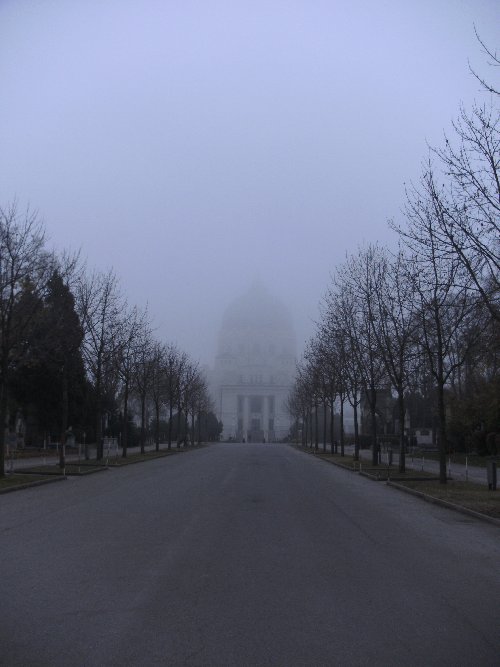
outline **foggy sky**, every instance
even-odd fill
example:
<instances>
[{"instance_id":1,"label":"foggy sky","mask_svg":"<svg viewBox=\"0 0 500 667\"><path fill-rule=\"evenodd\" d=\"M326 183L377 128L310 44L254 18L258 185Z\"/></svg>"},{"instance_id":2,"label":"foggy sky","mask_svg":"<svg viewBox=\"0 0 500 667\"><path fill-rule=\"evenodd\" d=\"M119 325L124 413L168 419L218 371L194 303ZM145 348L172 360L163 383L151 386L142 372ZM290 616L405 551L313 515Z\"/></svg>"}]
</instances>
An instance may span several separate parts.
<instances>
[{"instance_id":1,"label":"foggy sky","mask_svg":"<svg viewBox=\"0 0 500 667\"><path fill-rule=\"evenodd\" d=\"M495 1L423 0L416 2L252 1L188 1L0 0L0 204L5 206L14 199L39 211L54 247L80 249L90 267L115 269L130 303L148 304L160 338L175 342L201 362L211 364L224 308L257 279L291 309L300 343L311 335L321 299L335 265L364 241L395 242L386 220L400 217L405 182L417 179L429 144L438 144L463 102L467 106L482 95L467 63L486 73L488 68L474 35L474 23L484 41L495 49L500 15Z\"/></svg>"}]
</instances>

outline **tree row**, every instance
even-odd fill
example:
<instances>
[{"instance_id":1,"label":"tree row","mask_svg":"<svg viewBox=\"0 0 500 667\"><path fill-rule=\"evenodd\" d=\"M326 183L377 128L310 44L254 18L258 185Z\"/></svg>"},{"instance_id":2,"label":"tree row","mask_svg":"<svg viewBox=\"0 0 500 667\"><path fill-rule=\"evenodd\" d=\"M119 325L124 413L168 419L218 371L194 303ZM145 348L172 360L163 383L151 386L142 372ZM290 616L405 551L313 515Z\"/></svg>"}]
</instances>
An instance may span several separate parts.
<instances>
[{"instance_id":1,"label":"tree row","mask_svg":"<svg viewBox=\"0 0 500 667\"><path fill-rule=\"evenodd\" d=\"M217 437L220 427L212 412L205 378L198 365L174 345L156 340L147 310L128 305L114 272L87 271L77 256L59 255L47 249L44 227L34 212L21 212L15 203L0 211L0 423L6 426L0 430L0 476L5 472L5 452L21 446L47 446L52 440L63 446L68 439L86 443L86 456L92 451L99 460L103 457L104 436L117 436L124 458L131 444L139 444L143 453L148 440L153 440L158 450L162 439L171 449L173 437L179 443ZM60 446L61 466L64 449Z\"/></svg>"},{"instance_id":2,"label":"tree row","mask_svg":"<svg viewBox=\"0 0 500 667\"><path fill-rule=\"evenodd\" d=\"M354 417L355 458L359 456L360 435L370 437L373 466L378 462L380 433L398 436L400 470L404 472L406 446L414 427L427 426L434 432L440 455L440 481L446 483L446 456L451 446L493 454L500 453L500 377L499 373L500 351L500 116L498 87L473 73L483 86L487 99L470 110L463 108L441 147L431 148L418 183L408 186L401 223L389 222L398 240L390 249L377 244L365 245L334 270L322 304L320 320L298 368L295 385L290 397L290 410L300 423L303 441L318 444L318 418L324 418L323 435L326 443L328 421L332 443L335 409L339 410L341 454L344 448L343 405L350 404ZM486 50L493 64L500 65L497 55ZM363 434L359 434L360 410L363 415Z\"/></svg>"}]
</instances>

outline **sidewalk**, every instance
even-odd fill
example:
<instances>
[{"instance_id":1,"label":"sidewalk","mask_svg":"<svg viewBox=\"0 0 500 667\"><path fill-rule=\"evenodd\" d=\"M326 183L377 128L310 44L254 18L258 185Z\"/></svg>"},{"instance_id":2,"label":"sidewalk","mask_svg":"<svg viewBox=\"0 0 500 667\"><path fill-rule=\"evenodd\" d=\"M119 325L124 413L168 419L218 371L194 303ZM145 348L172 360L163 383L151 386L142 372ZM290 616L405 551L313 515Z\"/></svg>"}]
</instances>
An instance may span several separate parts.
<instances>
[{"instance_id":1,"label":"sidewalk","mask_svg":"<svg viewBox=\"0 0 500 667\"><path fill-rule=\"evenodd\" d=\"M59 461L59 452L55 449L46 450L43 455L26 458L10 458L7 456L5 460L5 472L16 471L36 466L57 465ZM96 450L95 445L89 446L89 459L86 461L83 445L80 453L67 453L65 459L66 463L81 463L82 465L96 463L106 463L106 460L112 461L122 456L122 449L115 443L104 444L104 456L102 460L98 462L96 460ZM140 453L140 446L127 447L128 454ZM153 444L145 447L145 451L154 451L157 445ZM160 443L160 450L164 450L167 446L167 443ZM172 450L177 449L176 443L172 443Z\"/></svg>"},{"instance_id":2,"label":"sidewalk","mask_svg":"<svg viewBox=\"0 0 500 667\"><path fill-rule=\"evenodd\" d=\"M486 467L467 466L453 462L449 463L447 458L447 466L448 476L454 479L464 481L466 480L487 486L487 472ZM434 460L429 458L425 458L425 454L419 457L406 454L406 468L418 471L424 471L433 473L439 476L439 461ZM371 461L372 457L372 453L370 449L360 449L360 458L364 461ZM381 451L381 466L388 464L388 452ZM354 452L354 445L344 447L346 455L352 456ZM393 465L397 466L399 462L399 453L393 450Z\"/></svg>"}]
</instances>

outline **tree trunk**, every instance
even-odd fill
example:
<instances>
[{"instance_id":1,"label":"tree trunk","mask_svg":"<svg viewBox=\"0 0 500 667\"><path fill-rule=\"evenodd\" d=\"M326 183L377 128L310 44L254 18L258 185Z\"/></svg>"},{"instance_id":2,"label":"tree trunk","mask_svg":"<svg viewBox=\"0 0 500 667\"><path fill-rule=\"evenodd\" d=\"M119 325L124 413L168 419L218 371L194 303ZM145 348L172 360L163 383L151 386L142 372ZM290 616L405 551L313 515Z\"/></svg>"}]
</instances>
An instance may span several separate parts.
<instances>
[{"instance_id":1,"label":"tree trunk","mask_svg":"<svg viewBox=\"0 0 500 667\"><path fill-rule=\"evenodd\" d=\"M96 450L96 460L101 460L103 457L103 443L102 436L103 438L102 419L102 408L101 385L101 379L102 369L99 361L96 374Z\"/></svg>"},{"instance_id":2,"label":"tree trunk","mask_svg":"<svg viewBox=\"0 0 500 667\"><path fill-rule=\"evenodd\" d=\"M447 484L447 479L446 460L447 448L446 417L444 395L444 388L442 384L439 384L437 388L438 396L438 432L439 454L439 475L441 484Z\"/></svg>"},{"instance_id":3,"label":"tree trunk","mask_svg":"<svg viewBox=\"0 0 500 667\"><path fill-rule=\"evenodd\" d=\"M168 437L168 450L171 450L172 440L172 431L173 411L173 407L171 403L169 403L169 416Z\"/></svg>"},{"instance_id":4,"label":"tree trunk","mask_svg":"<svg viewBox=\"0 0 500 667\"><path fill-rule=\"evenodd\" d=\"M406 468L405 467L405 412L404 393L401 387L398 390L398 396L399 426L399 441L400 439L399 448L399 472L404 473Z\"/></svg>"},{"instance_id":5,"label":"tree trunk","mask_svg":"<svg viewBox=\"0 0 500 667\"><path fill-rule=\"evenodd\" d=\"M141 423L140 442L141 454L145 454L145 398L144 393L141 397Z\"/></svg>"},{"instance_id":6,"label":"tree trunk","mask_svg":"<svg viewBox=\"0 0 500 667\"><path fill-rule=\"evenodd\" d=\"M341 457L344 457L345 453L344 448L344 398L342 394L340 396L340 449Z\"/></svg>"},{"instance_id":7,"label":"tree trunk","mask_svg":"<svg viewBox=\"0 0 500 667\"><path fill-rule=\"evenodd\" d=\"M160 426L159 422L160 416L160 409L159 402L155 400L155 416L156 420L155 429L155 439L156 451L159 451L160 437Z\"/></svg>"},{"instance_id":8,"label":"tree trunk","mask_svg":"<svg viewBox=\"0 0 500 667\"><path fill-rule=\"evenodd\" d=\"M323 452L326 453L327 428L327 404L325 400L323 403Z\"/></svg>"},{"instance_id":9,"label":"tree trunk","mask_svg":"<svg viewBox=\"0 0 500 667\"><path fill-rule=\"evenodd\" d=\"M379 462L378 444L377 437L377 429L376 406L376 391L373 386L370 390L370 404L371 426L372 450L372 465L376 466Z\"/></svg>"},{"instance_id":10,"label":"tree trunk","mask_svg":"<svg viewBox=\"0 0 500 667\"><path fill-rule=\"evenodd\" d=\"M355 400L353 401L354 405L353 406L354 428L354 460L357 461L359 460L359 434L358 411L358 404L356 400L357 396L355 396Z\"/></svg>"},{"instance_id":11,"label":"tree trunk","mask_svg":"<svg viewBox=\"0 0 500 667\"><path fill-rule=\"evenodd\" d=\"M62 411L61 418L61 426L59 466L61 470L65 470L65 452L66 440L68 425L69 400L68 393L68 377L66 363L63 368L62 385L62 403L61 407Z\"/></svg>"},{"instance_id":12,"label":"tree trunk","mask_svg":"<svg viewBox=\"0 0 500 667\"><path fill-rule=\"evenodd\" d=\"M330 434L331 452L332 456L334 452L334 441L335 437L334 430L334 419L335 415L334 411L335 407L335 402L333 398L330 402Z\"/></svg>"},{"instance_id":13,"label":"tree trunk","mask_svg":"<svg viewBox=\"0 0 500 667\"><path fill-rule=\"evenodd\" d=\"M446 416L444 394L444 359L442 335L439 314L435 309L435 318L437 333L437 348L438 352L437 359L437 381L438 423L439 462L440 471L439 475L441 484L447 484L446 460L447 448L446 423Z\"/></svg>"},{"instance_id":14,"label":"tree trunk","mask_svg":"<svg viewBox=\"0 0 500 667\"><path fill-rule=\"evenodd\" d=\"M5 438L7 415L7 401L5 376L2 371L2 377L0 385L0 478L5 477L5 447L6 445Z\"/></svg>"},{"instance_id":15,"label":"tree trunk","mask_svg":"<svg viewBox=\"0 0 500 667\"><path fill-rule=\"evenodd\" d=\"M179 404L177 407L177 448L180 448L181 444L181 417L182 419L181 408Z\"/></svg>"},{"instance_id":16,"label":"tree trunk","mask_svg":"<svg viewBox=\"0 0 500 667\"><path fill-rule=\"evenodd\" d=\"M123 413L122 436L122 457L125 458L127 457L128 435L128 381L126 381L124 387L124 408Z\"/></svg>"},{"instance_id":17,"label":"tree trunk","mask_svg":"<svg viewBox=\"0 0 500 667\"><path fill-rule=\"evenodd\" d=\"M314 449L316 453L318 450L319 441L318 424L318 403L316 402L315 401L314 412Z\"/></svg>"}]
</instances>

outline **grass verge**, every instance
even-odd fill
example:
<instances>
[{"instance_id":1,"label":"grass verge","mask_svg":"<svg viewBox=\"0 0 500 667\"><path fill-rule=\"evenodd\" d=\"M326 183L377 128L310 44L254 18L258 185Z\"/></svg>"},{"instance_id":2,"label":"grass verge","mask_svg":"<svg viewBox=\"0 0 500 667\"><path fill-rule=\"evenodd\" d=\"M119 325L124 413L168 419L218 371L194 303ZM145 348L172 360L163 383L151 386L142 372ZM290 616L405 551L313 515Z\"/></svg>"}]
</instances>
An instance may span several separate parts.
<instances>
[{"instance_id":1,"label":"grass verge","mask_svg":"<svg viewBox=\"0 0 500 667\"><path fill-rule=\"evenodd\" d=\"M451 465L456 464L465 465L467 459L467 464L470 466L486 468L488 459L489 458L476 455L461 453L446 454L446 462L450 461ZM440 456L438 452L423 451L419 453L415 452L412 454L407 454L408 458L414 458L415 460L422 459L438 461L440 460Z\"/></svg>"},{"instance_id":2,"label":"grass verge","mask_svg":"<svg viewBox=\"0 0 500 667\"><path fill-rule=\"evenodd\" d=\"M63 476L52 477L45 475L38 474L12 473L0 478L0 494L8 492L41 485L47 483L64 479Z\"/></svg>"},{"instance_id":3,"label":"grass verge","mask_svg":"<svg viewBox=\"0 0 500 667\"><path fill-rule=\"evenodd\" d=\"M37 465L26 468L16 474L22 474L26 476L40 475L51 476L63 476L91 474L102 470L106 470L108 468L104 464L100 465L85 466L74 463L68 463L63 471L58 464L52 465Z\"/></svg>"},{"instance_id":4,"label":"grass verge","mask_svg":"<svg viewBox=\"0 0 500 667\"><path fill-rule=\"evenodd\" d=\"M113 467L118 467L131 464L152 460L175 454L182 450L172 449L170 450L150 451L143 453L145 454L137 453L129 454L124 459L121 455L108 459L108 466Z\"/></svg>"},{"instance_id":5,"label":"grass verge","mask_svg":"<svg viewBox=\"0 0 500 667\"><path fill-rule=\"evenodd\" d=\"M60 469L57 463L46 465L35 465L6 475L0 479L0 493L26 488L64 479L69 476L82 476L105 470L111 467L117 467L156 459L186 451L192 451L207 446L203 443L194 447L170 449L172 450L148 451L144 454L137 453L129 454L126 458L116 457L103 462L88 460L77 462L71 462L66 465L64 472Z\"/></svg>"},{"instance_id":6,"label":"grass verge","mask_svg":"<svg viewBox=\"0 0 500 667\"><path fill-rule=\"evenodd\" d=\"M500 519L500 491L489 491L485 485L476 484L471 482L448 480L446 485L439 484L439 481L426 481L418 482L410 480L397 480L397 485L416 491L426 496L453 504L496 519Z\"/></svg>"}]
</instances>

